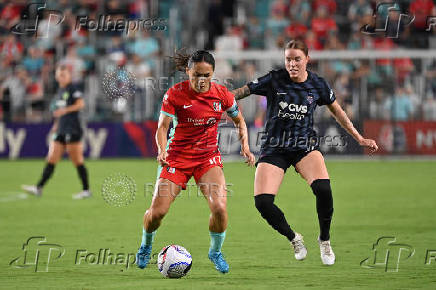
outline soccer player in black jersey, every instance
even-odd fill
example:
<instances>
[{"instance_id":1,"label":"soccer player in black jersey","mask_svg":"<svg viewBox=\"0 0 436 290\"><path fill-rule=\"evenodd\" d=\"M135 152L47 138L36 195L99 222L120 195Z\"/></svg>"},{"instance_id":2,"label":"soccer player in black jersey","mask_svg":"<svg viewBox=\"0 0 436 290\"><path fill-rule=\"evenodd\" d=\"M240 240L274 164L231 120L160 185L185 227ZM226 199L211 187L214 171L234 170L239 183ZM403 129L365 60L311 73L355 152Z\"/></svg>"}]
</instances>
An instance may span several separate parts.
<instances>
[{"instance_id":1,"label":"soccer player in black jersey","mask_svg":"<svg viewBox=\"0 0 436 290\"><path fill-rule=\"evenodd\" d=\"M72 196L75 199L81 199L91 197L91 193L89 190L88 175L86 167L84 166L83 145L81 140L83 135L83 129L79 117L79 113L85 106L81 90L74 86L71 79L71 68L65 64L61 64L56 68L55 78L59 85L59 89L56 95L53 114L55 120L52 128L50 132L53 133L50 143L45 166L41 177L36 186L34 185L23 185L22 188L30 194L41 196L43 187L47 181L52 175L56 164L62 157L66 150L70 158L76 168L84 190Z\"/></svg>"},{"instance_id":2,"label":"soccer player in black jersey","mask_svg":"<svg viewBox=\"0 0 436 290\"><path fill-rule=\"evenodd\" d=\"M242 87L233 91L237 100L252 94L267 96L267 119L265 127L265 134L262 139L261 152L257 165L254 184L254 193L255 205L262 216L274 229L289 239L297 260L303 260L307 254L302 235L293 231L287 222L283 212L273 203L287 169L292 165L301 176L310 186L315 196L320 229L318 240L323 264L332 265L335 261L335 256L330 244L330 228L333 212L333 200L329 177L322 154L318 149L319 139L313 129L313 113L317 106L326 105L339 124L362 146L369 148L371 153L378 149L375 141L361 136L335 99L335 94L325 80L314 73L305 69L309 60L307 45L299 40L292 40L285 46L285 68L273 71Z\"/></svg>"}]
</instances>

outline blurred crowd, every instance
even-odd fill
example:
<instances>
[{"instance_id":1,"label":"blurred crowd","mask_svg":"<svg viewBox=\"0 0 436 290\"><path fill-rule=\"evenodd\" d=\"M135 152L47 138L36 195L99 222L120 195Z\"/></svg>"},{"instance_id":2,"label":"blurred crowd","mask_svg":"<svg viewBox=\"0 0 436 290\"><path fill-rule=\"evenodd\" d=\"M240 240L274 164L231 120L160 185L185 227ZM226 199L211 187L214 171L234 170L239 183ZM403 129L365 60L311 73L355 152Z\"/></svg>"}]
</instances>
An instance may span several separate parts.
<instances>
[{"instance_id":1,"label":"blurred crowd","mask_svg":"<svg viewBox=\"0 0 436 290\"><path fill-rule=\"evenodd\" d=\"M144 29L131 30L127 35L123 29L116 29L109 23L106 29L92 31L86 27L78 27L78 17L83 16L98 21L100 14L111 18L114 22L118 19L148 19L150 5L143 1L131 1L111 0L107 1L91 0L61 1L47 1L44 8L41 3L29 6L30 1L0 1L0 98L3 102L3 119L15 121L38 122L45 121L49 118L48 107L57 89L57 85L54 78L56 64L63 62L72 68L72 82L86 92L88 119L95 120L110 120L117 117L118 107L105 100L100 85L105 72L122 66L136 77L138 93L143 85L141 81L155 73L159 55L161 55L159 38L152 35L163 28L159 23L147 25ZM22 23L21 29L29 28L30 32L12 33L10 29L18 23ZM58 25L57 11L62 13L63 21ZM130 108L121 108L127 112ZM49 18L52 13L55 17Z\"/></svg>"},{"instance_id":2,"label":"blurred crowd","mask_svg":"<svg viewBox=\"0 0 436 290\"><path fill-rule=\"evenodd\" d=\"M347 0L207 0L71 0L47 1L45 7L22 0L0 0L0 115L2 120L20 122L40 122L50 120L49 105L57 88L53 72L58 62L68 63L73 71L73 81L85 91L87 105L86 114L89 121L157 119L161 96L172 82L161 84L157 78L175 76L168 58L177 48L185 47L191 50L204 48L217 51L275 50L282 49L287 41L294 38L304 39L311 51L361 50L436 49L436 28L427 31L427 16L436 15L436 6L433 0L405 0L399 1ZM436 120L436 61L432 59L401 58L369 60L364 59L346 60L340 59L313 61L310 68L324 76L331 83L339 101L352 119ZM242 61L217 60L216 77L220 80L230 79L231 87L238 87L282 64L271 61L266 64L255 59ZM108 100L103 93L101 81L107 71L121 67L135 75L136 89L135 96L126 102ZM101 15L110 16L114 21L120 19L142 19L151 20L144 29L134 29L126 33L124 29L105 29L98 31L76 26L79 15L98 20ZM259 127L264 123L265 98L259 97L241 103L249 120ZM386 33L362 33L361 29L366 23L381 28L387 20ZM63 20L58 26L56 16L52 11L60 11ZM328 118L328 114L321 109L318 118ZM411 24L409 15L415 15ZM13 26L19 32L12 33Z\"/></svg>"},{"instance_id":3,"label":"blurred crowd","mask_svg":"<svg viewBox=\"0 0 436 290\"><path fill-rule=\"evenodd\" d=\"M213 21L209 23L209 36L208 48L214 49L214 40L217 34L240 39L216 44L220 48L240 49L269 49L282 48L288 39L299 38L304 39L311 50L346 49L377 49L378 43L367 38L362 38L361 28L367 24L375 25L379 29L387 25L386 35L391 37L390 47L419 48L425 49L430 47L429 39L430 34L435 35L434 29L430 33L426 31L429 25L428 17L436 14L436 10L434 0L360 0L353 1L343 0L314 0L310 1L296 0L257 0L225 1L215 0L209 8L209 17ZM222 7L227 5L230 1L234 7L238 7L245 12L237 14L238 10L234 8L229 15L225 15ZM236 17L236 21L228 21L234 25L226 25L226 17ZM215 15L218 9L223 15ZM398 37L396 37L399 22L399 29ZM415 18L411 23L412 14Z\"/></svg>"}]
</instances>

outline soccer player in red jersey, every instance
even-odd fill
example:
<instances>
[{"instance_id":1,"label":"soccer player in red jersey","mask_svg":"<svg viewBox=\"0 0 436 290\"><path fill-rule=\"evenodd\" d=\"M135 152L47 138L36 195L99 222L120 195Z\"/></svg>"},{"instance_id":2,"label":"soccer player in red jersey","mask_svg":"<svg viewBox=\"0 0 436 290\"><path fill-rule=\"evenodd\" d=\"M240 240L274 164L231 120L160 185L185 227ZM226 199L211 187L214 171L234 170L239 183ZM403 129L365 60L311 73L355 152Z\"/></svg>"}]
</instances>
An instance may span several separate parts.
<instances>
[{"instance_id":1,"label":"soccer player in red jersey","mask_svg":"<svg viewBox=\"0 0 436 290\"><path fill-rule=\"evenodd\" d=\"M156 137L158 152L157 160L160 164L159 176L150 208L145 212L142 243L138 251L136 263L141 268L145 268L149 262L154 235L171 204L182 189L186 189L186 184L192 176L208 202L211 213L209 223L211 241L208 258L214 263L217 270L225 274L230 270L221 252L221 248L224 241L227 224L226 197L226 189L221 157L217 142L218 125L223 112L227 112L239 130L239 136L241 144L241 153L246 159L246 163L253 166L256 159L249 149L246 124L238 107L233 94L229 92L227 88L211 81L215 66L215 61L212 55L206 51L201 50L189 55L177 53L175 59L177 69L185 71L190 79L177 84L169 89L164 96ZM173 127L170 132L170 139L167 141L167 133L172 121Z\"/></svg>"}]
</instances>

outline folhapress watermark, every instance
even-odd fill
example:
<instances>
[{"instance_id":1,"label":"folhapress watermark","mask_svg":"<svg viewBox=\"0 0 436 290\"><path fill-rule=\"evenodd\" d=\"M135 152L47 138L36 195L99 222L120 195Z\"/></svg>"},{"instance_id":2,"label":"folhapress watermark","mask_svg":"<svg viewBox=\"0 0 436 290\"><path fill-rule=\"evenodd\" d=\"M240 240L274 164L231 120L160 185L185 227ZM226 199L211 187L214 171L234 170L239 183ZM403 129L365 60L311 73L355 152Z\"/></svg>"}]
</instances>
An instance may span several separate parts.
<instances>
[{"instance_id":1,"label":"folhapress watermark","mask_svg":"<svg viewBox=\"0 0 436 290\"><path fill-rule=\"evenodd\" d=\"M9 265L16 268L30 268L34 269L34 272L49 272L49 265L55 261L60 259L65 253L65 249L59 244L48 243L46 238L43 236L33 236L29 237L22 247L22 255L12 260Z\"/></svg>"},{"instance_id":2,"label":"folhapress watermark","mask_svg":"<svg viewBox=\"0 0 436 290\"><path fill-rule=\"evenodd\" d=\"M92 32L119 32L128 35L133 32L138 31L163 31L168 29L168 21L164 18L157 17L141 19L139 18L130 19L111 15L101 14L92 19L89 15L76 15L75 22L73 29L76 31L85 30ZM62 24L65 19L65 14L61 11L48 8L46 2L36 2L27 5L22 14L22 19L16 24L10 28L11 33L19 35L25 35L34 36L40 38L49 38L50 28ZM49 23L43 27L47 30L42 32L39 28L41 21L40 15L44 15L44 19Z\"/></svg>"},{"instance_id":3,"label":"folhapress watermark","mask_svg":"<svg viewBox=\"0 0 436 290\"><path fill-rule=\"evenodd\" d=\"M89 265L102 265L111 266L120 265L127 270L136 262L136 256L134 252L115 251L109 248L101 248L96 250L78 249L68 252L66 250L62 245L53 243L48 243L46 236L33 236L28 238L22 247L23 254L11 260L9 264L12 267L20 269L29 268L36 272L49 272L49 266L55 264L59 265L63 256L68 255L74 255L74 265L78 266ZM73 260L71 257L68 261Z\"/></svg>"},{"instance_id":4,"label":"folhapress watermark","mask_svg":"<svg viewBox=\"0 0 436 290\"><path fill-rule=\"evenodd\" d=\"M400 8L398 4L394 2L384 2L378 4L376 8L373 18L373 23L363 25L360 30L362 33L372 35L379 34L383 34L389 38L398 38L402 30L406 27L414 23L415 19L415 15L407 13L403 13ZM436 16L428 15L426 19L426 27L425 31L430 32L436 25Z\"/></svg>"},{"instance_id":5,"label":"folhapress watermark","mask_svg":"<svg viewBox=\"0 0 436 290\"><path fill-rule=\"evenodd\" d=\"M75 265L123 265L127 269L136 262L136 258L135 253L114 252L108 248L101 248L96 251L90 251L86 249L77 249L75 257Z\"/></svg>"},{"instance_id":6,"label":"folhapress watermark","mask_svg":"<svg viewBox=\"0 0 436 290\"><path fill-rule=\"evenodd\" d=\"M49 36L50 28L51 27L59 25L64 21L65 17L62 11L50 9L48 9L45 2L35 2L27 5L22 14L22 19L10 29L11 33L18 35L23 35L34 36L40 38L46 38ZM47 31L41 31L39 28L41 19L39 18L41 14L45 14L48 22L44 27Z\"/></svg>"},{"instance_id":7,"label":"folhapress watermark","mask_svg":"<svg viewBox=\"0 0 436 290\"><path fill-rule=\"evenodd\" d=\"M98 18L91 18L86 15L80 15L76 17L76 21L74 29L79 32L82 29L89 31L110 32L116 31L125 33L127 35L134 31L162 31L167 29L167 20L163 18L132 19L116 18L110 15L102 15L104 14L98 16Z\"/></svg>"},{"instance_id":8,"label":"folhapress watermark","mask_svg":"<svg viewBox=\"0 0 436 290\"><path fill-rule=\"evenodd\" d=\"M396 237L392 236L383 236L378 238L376 242L373 245L371 255L360 262L361 267L369 269L382 269L386 272L398 272L401 265L405 263L415 255L415 248L408 244L402 243L398 243ZM432 249L426 249L425 254L424 265L429 266L431 265L436 266L436 250Z\"/></svg>"}]
</instances>

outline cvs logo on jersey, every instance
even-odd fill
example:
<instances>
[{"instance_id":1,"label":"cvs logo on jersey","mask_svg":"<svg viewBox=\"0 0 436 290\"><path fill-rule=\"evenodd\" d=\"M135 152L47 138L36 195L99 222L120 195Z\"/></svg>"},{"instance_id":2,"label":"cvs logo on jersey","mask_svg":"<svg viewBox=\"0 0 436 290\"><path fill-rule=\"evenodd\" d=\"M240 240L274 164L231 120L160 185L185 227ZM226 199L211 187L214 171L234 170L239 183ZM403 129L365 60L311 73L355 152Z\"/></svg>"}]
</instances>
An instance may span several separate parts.
<instances>
[{"instance_id":1,"label":"cvs logo on jersey","mask_svg":"<svg viewBox=\"0 0 436 290\"><path fill-rule=\"evenodd\" d=\"M281 118L287 118L293 120L300 120L304 118L306 113L307 113L307 105L289 104L283 101L282 100L279 104L280 110L279 108L278 117Z\"/></svg>"},{"instance_id":2,"label":"cvs logo on jersey","mask_svg":"<svg viewBox=\"0 0 436 290\"><path fill-rule=\"evenodd\" d=\"M294 111L297 112L304 114L307 113L307 107L306 105L302 105L290 104L288 107L289 111L294 112Z\"/></svg>"}]
</instances>

